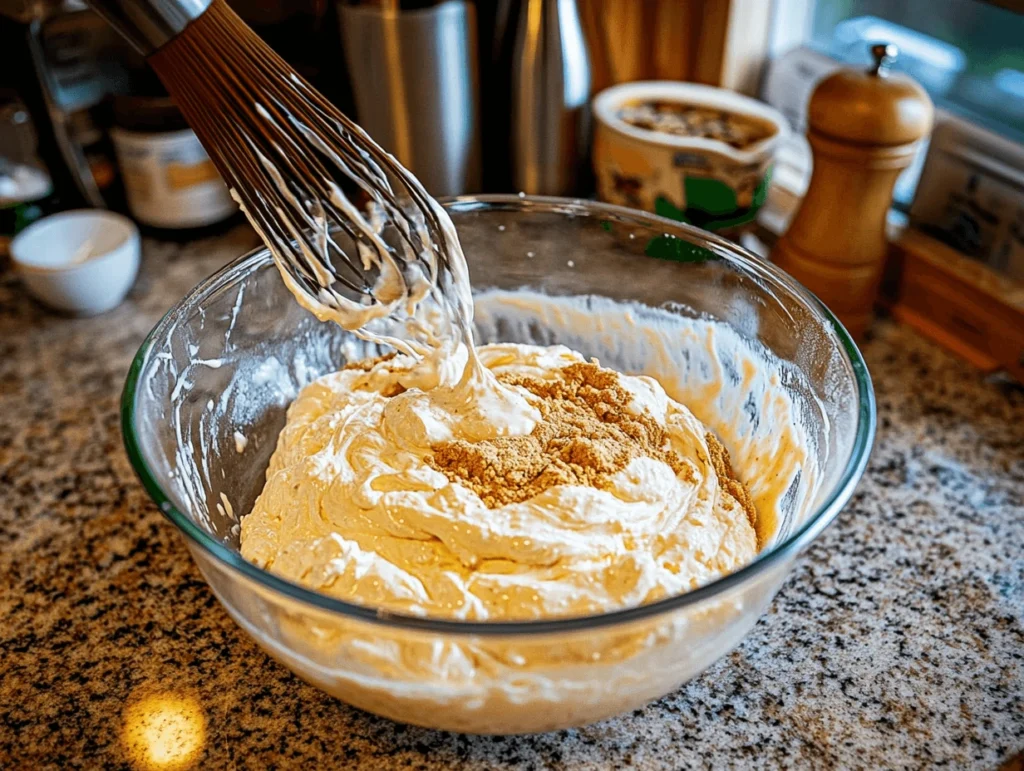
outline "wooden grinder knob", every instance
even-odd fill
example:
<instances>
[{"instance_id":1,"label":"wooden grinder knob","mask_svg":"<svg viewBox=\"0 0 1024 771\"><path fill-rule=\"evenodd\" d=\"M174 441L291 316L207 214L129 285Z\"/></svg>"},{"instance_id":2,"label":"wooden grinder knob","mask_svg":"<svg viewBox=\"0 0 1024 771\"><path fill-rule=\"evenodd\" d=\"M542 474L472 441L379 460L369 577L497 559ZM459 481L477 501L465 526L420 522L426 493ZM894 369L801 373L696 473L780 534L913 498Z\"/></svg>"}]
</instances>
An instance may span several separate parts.
<instances>
[{"instance_id":1,"label":"wooden grinder knob","mask_svg":"<svg viewBox=\"0 0 1024 771\"><path fill-rule=\"evenodd\" d=\"M925 91L911 78L889 73L889 66L898 53L895 45L874 45L871 50L876 63L867 71L844 69L823 80L812 93L808 109L808 139L813 153L813 172L808 190L787 232L778 240L771 259L817 295L841 320L854 337L860 337L869 325L887 251L886 220L896 179L912 160L922 139L931 128L934 107Z\"/></svg>"}]
</instances>

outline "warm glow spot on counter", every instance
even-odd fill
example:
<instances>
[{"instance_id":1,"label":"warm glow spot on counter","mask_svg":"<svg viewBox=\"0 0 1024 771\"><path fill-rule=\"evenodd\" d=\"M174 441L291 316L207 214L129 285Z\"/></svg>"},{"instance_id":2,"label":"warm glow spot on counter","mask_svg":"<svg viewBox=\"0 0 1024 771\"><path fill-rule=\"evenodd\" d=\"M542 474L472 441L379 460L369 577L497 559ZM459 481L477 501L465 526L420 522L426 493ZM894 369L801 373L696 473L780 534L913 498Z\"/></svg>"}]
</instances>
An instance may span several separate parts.
<instances>
[{"instance_id":1,"label":"warm glow spot on counter","mask_svg":"<svg viewBox=\"0 0 1024 771\"><path fill-rule=\"evenodd\" d=\"M174 771L187 769L200 759L205 740L205 720L202 709L194 698L171 692L153 694L132 703L125 710L123 719L122 738L130 761L139 768L156 771Z\"/></svg>"}]
</instances>

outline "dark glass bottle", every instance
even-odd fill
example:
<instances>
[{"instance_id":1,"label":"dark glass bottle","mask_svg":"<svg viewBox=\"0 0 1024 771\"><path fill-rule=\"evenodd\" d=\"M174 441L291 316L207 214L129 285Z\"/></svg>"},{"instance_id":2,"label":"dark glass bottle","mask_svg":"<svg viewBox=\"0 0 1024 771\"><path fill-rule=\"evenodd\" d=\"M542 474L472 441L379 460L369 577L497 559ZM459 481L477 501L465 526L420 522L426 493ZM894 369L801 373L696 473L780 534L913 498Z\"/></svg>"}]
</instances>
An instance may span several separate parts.
<instances>
[{"instance_id":1,"label":"dark glass bottle","mask_svg":"<svg viewBox=\"0 0 1024 771\"><path fill-rule=\"evenodd\" d=\"M111 134L124 186L127 211L147 233L159 237L180 240L196 238L221 232L239 221L238 209L211 161L175 103L148 67L132 69L129 92L112 96L113 124Z\"/></svg>"}]
</instances>

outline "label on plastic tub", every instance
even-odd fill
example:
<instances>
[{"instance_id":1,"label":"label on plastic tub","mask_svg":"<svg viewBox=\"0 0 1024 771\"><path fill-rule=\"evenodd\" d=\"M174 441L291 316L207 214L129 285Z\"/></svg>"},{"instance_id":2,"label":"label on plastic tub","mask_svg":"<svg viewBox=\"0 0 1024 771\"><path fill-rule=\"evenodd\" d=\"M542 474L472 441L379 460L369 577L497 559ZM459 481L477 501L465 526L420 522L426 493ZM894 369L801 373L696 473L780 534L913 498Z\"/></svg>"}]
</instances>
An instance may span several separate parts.
<instances>
[{"instance_id":1,"label":"label on plastic tub","mask_svg":"<svg viewBox=\"0 0 1024 771\"><path fill-rule=\"evenodd\" d=\"M114 129L111 133L121 170L131 214L141 223L161 228L181 228L200 227L221 221L237 211L237 205L230 196L228 189L193 131L189 129L163 133L145 133Z\"/></svg>"}]
</instances>

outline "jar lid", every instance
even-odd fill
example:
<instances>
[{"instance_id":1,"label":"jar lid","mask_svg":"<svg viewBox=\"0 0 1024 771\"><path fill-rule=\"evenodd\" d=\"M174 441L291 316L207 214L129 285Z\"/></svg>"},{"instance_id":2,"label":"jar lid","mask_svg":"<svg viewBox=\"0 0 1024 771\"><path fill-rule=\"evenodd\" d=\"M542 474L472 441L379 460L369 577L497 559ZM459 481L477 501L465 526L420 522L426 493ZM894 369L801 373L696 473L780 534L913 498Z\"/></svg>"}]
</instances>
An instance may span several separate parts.
<instances>
[{"instance_id":1,"label":"jar lid","mask_svg":"<svg viewBox=\"0 0 1024 771\"><path fill-rule=\"evenodd\" d=\"M891 73L889 68L898 55L898 48L891 44L879 44L870 47L875 63L869 70L843 69L824 79L814 90L808 106L808 124L811 130L838 140L864 145L891 146L914 142L926 135L932 125L933 107L930 97L917 82L907 76Z\"/></svg>"},{"instance_id":2,"label":"jar lid","mask_svg":"<svg viewBox=\"0 0 1024 771\"><path fill-rule=\"evenodd\" d=\"M178 131L189 127L178 107L170 96L115 95L113 99L114 122L116 126L125 130L149 133L158 133Z\"/></svg>"}]
</instances>

